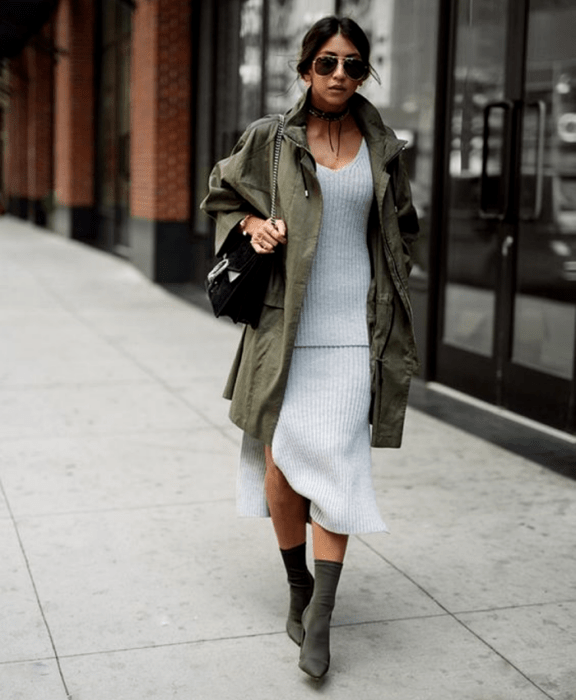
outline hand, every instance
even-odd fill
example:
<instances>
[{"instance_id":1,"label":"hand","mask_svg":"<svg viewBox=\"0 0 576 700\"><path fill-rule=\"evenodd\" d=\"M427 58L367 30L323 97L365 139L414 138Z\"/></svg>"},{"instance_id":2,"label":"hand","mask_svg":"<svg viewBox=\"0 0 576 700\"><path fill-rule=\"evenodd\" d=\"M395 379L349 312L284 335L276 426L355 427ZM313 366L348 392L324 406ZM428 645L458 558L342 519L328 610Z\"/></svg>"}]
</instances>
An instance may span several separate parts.
<instances>
[{"instance_id":1,"label":"hand","mask_svg":"<svg viewBox=\"0 0 576 700\"><path fill-rule=\"evenodd\" d=\"M270 219L264 220L254 216L250 216L245 222L243 231L251 237L251 244L255 251L260 254L266 254L273 253L275 248L280 243L285 245L287 241L286 234L286 226L284 221L280 220L276 220L276 225L272 224Z\"/></svg>"}]
</instances>

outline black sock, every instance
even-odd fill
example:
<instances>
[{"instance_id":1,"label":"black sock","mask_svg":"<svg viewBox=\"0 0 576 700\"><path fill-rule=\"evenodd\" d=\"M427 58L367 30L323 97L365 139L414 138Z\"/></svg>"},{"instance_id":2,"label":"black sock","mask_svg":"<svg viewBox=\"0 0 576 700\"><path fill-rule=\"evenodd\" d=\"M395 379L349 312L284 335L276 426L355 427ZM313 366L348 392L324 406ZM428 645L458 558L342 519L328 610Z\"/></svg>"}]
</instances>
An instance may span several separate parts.
<instances>
[{"instance_id":1,"label":"black sock","mask_svg":"<svg viewBox=\"0 0 576 700\"><path fill-rule=\"evenodd\" d=\"M280 549L281 554L283 559L287 574L288 580L291 586L300 587L310 587L313 579L307 567L306 558L306 541L302 544L287 550Z\"/></svg>"}]
</instances>

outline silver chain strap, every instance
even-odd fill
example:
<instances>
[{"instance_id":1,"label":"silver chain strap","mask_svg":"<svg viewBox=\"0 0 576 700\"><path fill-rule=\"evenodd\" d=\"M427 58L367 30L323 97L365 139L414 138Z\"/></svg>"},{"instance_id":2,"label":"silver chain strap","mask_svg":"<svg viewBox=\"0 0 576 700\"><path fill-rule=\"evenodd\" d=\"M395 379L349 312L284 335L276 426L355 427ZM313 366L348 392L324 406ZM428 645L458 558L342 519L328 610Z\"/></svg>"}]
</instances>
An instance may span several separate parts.
<instances>
[{"instance_id":1,"label":"silver chain strap","mask_svg":"<svg viewBox=\"0 0 576 700\"><path fill-rule=\"evenodd\" d=\"M284 114L279 114L279 126L276 135L274 153L272 180L271 205L271 213L270 218L273 225L276 225L276 206L277 188L278 176L279 162L284 125Z\"/></svg>"}]
</instances>

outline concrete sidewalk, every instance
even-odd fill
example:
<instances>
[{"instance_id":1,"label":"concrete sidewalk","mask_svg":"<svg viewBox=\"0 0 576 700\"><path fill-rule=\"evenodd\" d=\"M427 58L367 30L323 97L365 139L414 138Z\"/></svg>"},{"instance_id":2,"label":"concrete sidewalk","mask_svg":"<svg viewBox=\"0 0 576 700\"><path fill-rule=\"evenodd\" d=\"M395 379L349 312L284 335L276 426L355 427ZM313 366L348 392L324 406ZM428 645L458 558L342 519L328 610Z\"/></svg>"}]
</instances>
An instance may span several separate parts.
<instances>
[{"instance_id":1,"label":"concrete sidewalk","mask_svg":"<svg viewBox=\"0 0 576 700\"><path fill-rule=\"evenodd\" d=\"M0 700L208 700L298 700L320 696L338 700L576 700L576 482L410 408L403 449L374 451L375 481L381 508L392 534L351 538L333 622L331 671L325 682L314 683L297 668L298 649L284 633L287 585L269 521L236 518L233 493L240 433L227 420L227 403L219 398L240 331L148 282L128 263L6 216L0 219L0 611Z\"/></svg>"}]
</instances>

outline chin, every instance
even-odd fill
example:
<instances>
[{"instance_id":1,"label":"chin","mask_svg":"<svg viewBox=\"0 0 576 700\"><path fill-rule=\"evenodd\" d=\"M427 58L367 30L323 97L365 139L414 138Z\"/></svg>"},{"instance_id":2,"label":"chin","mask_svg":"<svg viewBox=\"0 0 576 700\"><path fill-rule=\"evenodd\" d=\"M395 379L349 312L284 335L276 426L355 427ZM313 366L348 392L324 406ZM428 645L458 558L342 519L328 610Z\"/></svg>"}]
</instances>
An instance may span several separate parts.
<instances>
[{"instance_id":1,"label":"chin","mask_svg":"<svg viewBox=\"0 0 576 700\"><path fill-rule=\"evenodd\" d=\"M351 96L347 91L342 93L330 93L322 95L318 95L316 99L318 103L322 103L330 107L333 111L338 111L344 108L348 102Z\"/></svg>"}]
</instances>

